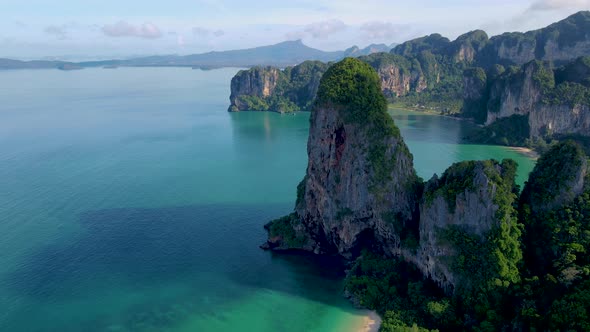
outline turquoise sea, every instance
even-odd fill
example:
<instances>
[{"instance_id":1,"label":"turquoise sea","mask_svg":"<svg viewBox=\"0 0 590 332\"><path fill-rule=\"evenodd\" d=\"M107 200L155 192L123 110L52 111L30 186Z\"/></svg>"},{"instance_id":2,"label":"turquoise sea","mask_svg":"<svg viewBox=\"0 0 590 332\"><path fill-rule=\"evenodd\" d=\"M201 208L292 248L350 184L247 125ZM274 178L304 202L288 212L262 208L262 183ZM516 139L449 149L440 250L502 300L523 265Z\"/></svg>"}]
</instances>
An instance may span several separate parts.
<instances>
[{"instance_id":1,"label":"turquoise sea","mask_svg":"<svg viewBox=\"0 0 590 332\"><path fill-rule=\"evenodd\" d=\"M262 227L268 220L288 213L293 207L295 188L305 171L309 114L285 115L266 113L227 113L230 80L238 69L202 71L183 68L124 68L72 71L42 70L0 71L0 309L0 331L354 331L363 314L341 297L341 273L324 259L289 255L275 255L257 248L266 238ZM515 158L520 165L520 183L535 162L507 148L458 144L471 124L442 117L394 110L393 116L414 155L419 175L426 179L458 160L493 158Z\"/></svg>"}]
</instances>

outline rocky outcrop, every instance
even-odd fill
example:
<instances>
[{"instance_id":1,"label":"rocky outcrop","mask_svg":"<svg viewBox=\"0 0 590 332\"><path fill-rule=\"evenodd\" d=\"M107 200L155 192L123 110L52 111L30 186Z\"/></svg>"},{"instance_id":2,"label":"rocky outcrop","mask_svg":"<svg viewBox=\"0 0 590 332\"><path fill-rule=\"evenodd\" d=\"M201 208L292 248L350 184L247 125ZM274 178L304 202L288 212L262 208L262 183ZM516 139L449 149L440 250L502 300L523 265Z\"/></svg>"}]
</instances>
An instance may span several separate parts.
<instances>
[{"instance_id":1,"label":"rocky outcrop","mask_svg":"<svg viewBox=\"0 0 590 332\"><path fill-rule=\"evenodd\" d=\"M412 92L420 93L429 87L426 75L417 61L413 62L403 57L390 54L380 53L365 57L360 59L370 64L378 73L381 83L381 89L385 96L390 98L395 97L402 97Z\"/></svg>"},{"instance_id":2,"label":"rocky outcrop","mask_svg":"<svg viewBox=\"0 0 590 332\"><path fill-rule=\"evenodd\" d=\"M482 62L521 65L536 59L558 63L563 63L581 56L590 55L590 11L581 11L561 21L544 28L524 33L507 33L491 38L482 57Z\"/></svg>"},{"instance_id":3,"label":"rocky outcrop","mask_svg":"<svg viewBox=\"0 0 590 332\"><path fill-rule=\"evenodd\" d=\"M332 67L324 76L312 114L308 148L309 161L306 176L302 184L302 195L296 207L296 212L313 242L313 251L317 253L337 253L349 259L359 254L359 250L369 242L382 244L382 248L391 254L399 252L400 236L395 230L394 223L405 225L411 222L416 209L417 185L418 181L413 166L412 157L392 120L386 113L386 102L379 88L379 78L367 64L349 58ZM361 101L368 104L348 104L349 96L357 91L367 91L368 95ZM352 86L345 82L355 82Z\"/></svg>"},{"instance_id":4,"label":"rocky outcrop","mask_svg":"<svg viewBox=\"0 0 590 332\"><path fill-rule=\"evenodd\" d=\"M456 62L471 63L475 62L476 58L478 55L488 42L488 36L485 31L479 30L475 30L459 36L455 41L454 40L448 48L447 52L452 59Z\"/></svg>"},{"instance_id":5,"label":"rocky outcrop","mask_svg":"<svg viewBox=\"0 0 590 332\"><path fill-rule=\"evenodd\" d=\"M507 219L512 218L510 209L501 210L498 195L505 195L509 205L513 201L513 197L505 190L511 188L513 179L509 173L514 170L514 165L508 161L502 164L491 161L464 162L456 164L447 169L440 179L436 176L425 184L423 199L420 205L419 240L419 246L416 250L405 252L405 258L412 262L427 276L446 289L452 289L462 276L455 271L452 265L460 253L456 245L449 237L449 232L458 230L476 238L485 243L490 232L500 228L500 223Z\"/></svg>"},{"instance_id":6,"label":"rocky outcrop","mask_svg":"<svg viewBox=\"0 0 590 332\"><path fill-rule=\"evenodd\" d=\"M281 70L270 67L263 68L259 67L241 71L232 79L229 111L273 111L277 112L294 111L309 111L315 98L321 77L330 65L315 61L308 61L299 65ZM368 63L377 71L380 78L382 91L387 97L403 97L413 92L419 93L427 89L429 85L437 84L440 79L440 71L436 60L424 57L410 61L403 57L385 53L376 53L371 55L360 57L361 60Z\"/></svg>"},{"instance_id":7,"label":"rocky outcrop","mask_svg":"<svg viewBox=\"0 0 590 332\"><path fill-rule=\"evenodd\" d=\"M584 191L585 187L586 178L588 174L588 162L587 157L583 150L576 144L572 142L565 142L554 147L539 159L524 188L520 200L520 206L526 205L531 213L539 213L551 210L572 203L574 199ZM559 167L559 172L554 171Z\"/></svg>"},{"instance_id":8,"label":"rocky outcrop","mask_svg":"<svg viewBox=\"0 0 590 332\"><path fill-rule=\"evenodd\" d=\"M551 61L558 64L562 64L576 58L590 54L590 11L581 11L563 20L538 30L530 31L524 33L516 32L505 33L488 39L487 35L484 31L476 30L462 35L452 42L438 33L408 41L395 47L391 52L408 57L416 56L425 51L448 58L460 63L474 63L481 67L488 68L496 64L509 65L522 65L533 60Z\"/></svg>"},{"instance_id":9,"label":"rocky outcrop","mask_svg":"<svg viewBox=\"0 0 590 332\"><path fill-rule=\"evenodd\" d=\"M251 69L239 71L232 79L231 84L230 107L230 111L242 111L249 110L250 105L247 102L242 96L247 96L261 98L266 98L272 95L283 73L278 68L270 67L255 67Z\"/></svg>"},{"instance_id":10,"label":"rocky outcrop","mask_svg":"<svg viewBox=\"0 0 590 332\"><path fill-rule=\"evenodd\" d=\"M410 95L412 102L431 104L446 103L453 105L461 105L461 93L464 88L473 90L461 75L469 67L476 66L486 70L493 77L493 72L502 66L523 65L533 60L549 61L560 64L565 63L583 55L590 55L590 12L580 12L543 29L521 33L508 33L490 38L481 29L466 33L452 41L438 34L434 34L408 41L395 47L389 54L377 53L359 58L370 64L378 73L381 79L382 90L387 97L396 99ZM275 111L308 110L315 95L314 90L302 95L298 93L300 87L292 88L288 82L295 80L304 85L303 80L313 80L316 75L303 75L298 78L290 77L288 73L275 69L255 68L249 71L241 72L232 80L232 93L230 110L235 111L250 109ZM344 53L350 56L356 56L384 49L385 45L375 45L363 50L355 46ZM472 109L476 106L481 110L480 103L472 103L463 109L468 111L466 116L473 117ZM274 90L274 86L282 82L280 73L284 73L285 87ZM432 91L428 98L418 98L414 96L428 90ZM321 66L316 63L315 67L325 71L328 65ZM477 122L484 122L486 117L477 117ZM318 78L309 85L317 86ZM510 108L514 104L508 103L505 108Z\"/></svg>"},{"instance_id":11,"label":"rocky outcrop","mask_svg":"<svg viewBox=\"0 0 590 332\"><path fill-rule=\"evenodd\" d=\"M522 115L529 114L541 100L542 94L540 82L533 78L541 73L550 70L547 64L535 61L528 64L518 71L508 73L495 81L492 85L487 106L488 114L487 112L486 126L494 122L499 118L509 117L515 114Z\"/></svg>"},{"instance_id":12,"label":"rocky outcrop","mask_svg":"<svg viewBox=\"0 0 590 332\"><path fill-rule=\"evenodd\" d=\"M393 48L389 46L384 44L372 44L362 49L361 50L358 46L354 46L344 51L344 57L357 57L369 55L374 53L387 52L388 52Z\"/></svg>"},{"instance_id":13,"label":"rocky outcrop","mask_svg":"<svg viewBox=\"0 0 590 332\"><path fill-rule=\"evenodd\" d=\"M381 86L383 91L386 95L399 97L406 95L410 91L412 83L412 75L410 74L403 73L403 70L398 66L394 64L389 65L378 68L378 73L380 77L381 81Z\"/></svg>"},{"instance_id":14,"label":"rocky outcrop","mask_svg":"<svg viewBox=\"0 0 590 332\"><path fill-rule=\"evenodd\" d=\"M590 104L580 105L548 105L540 104L534 111L529 114L530 138L543 137L556 137L573 135L590 136Z\"/></svg>"},{"instance_id":15,"label":"rocky outcrop","mask_svg":"<svg viewBox=\"0 0 590 332\"><path fill-rule=\"evenodd\" d=\"M391 52L393 54L409 57L414 57L421 53L426 51L430 52L434 54L438 54L443 52L450 46L451 42L449 39L437 33L418 38L408 41L396 46Z\"/></svg>"},{"instance_id":16,"label":"rocky outcrop","mask_svg":"<svg viewBox=\"0 0 590 332\"><path fill-rule=\"evenodd\" d=\"M298 195L295 211L292 215L272 222L265 227L269 230L269 238L263 248L276 250L301 249L320 254L336 254L348 259L356 258L363 249L371 249L387 256L400 256L416 265L423 273L448 290L452 290L464 276L454 268L454 262L462 252L447 231L453 231L471 237L475 237L484 244L493 237L487 236L503 223L511 227L514 176L517 165L509 161L499 164L493 161L460 163L453 166L439 179L435 177L424 185L415 173L412 157L392 119L386 113L386 102L380 90L379 78L371 67L358 60L346 59L329 69L322 79L312 114L308 146L308 163L306 175L297 189Z\"/></svg>"},{"instance_id":17,"label":"rocky outcrop","mask_svg":"<svg viewBox=\"0 0 590 332\"><path fill-rule=\"evenodd\" d=\"M576 134L590 137L590 86L585 86L576 82L564 81L566 74L560 83L556 79L556 71L550 67L550 64L538 61L534 61L525 65L519 70L508 72L502 75L491 84L489 96L487 103L487 114L486 125L490 125L503 118L508 118L515 115L528 116L529 131L528 138L547 137ZM582 75L575 75L577 81L584 82L586 78ZM558 70L557 72L566 73L566 67Z\"/></svg>"},{"instance_id":18,"label":"rocky outcrop","mask_svg":"<svg viewBox=\"0 0 590 332\"><path fill-rule=\"evenodd\" d=\"M320 80L329 65L318 61L307 61L293 67L288 67L283 70L271 67L256 67L238 72L232 79L229 111L268 111L283 112L304 111L308 110L317 92Z\"/></svg>"}]
</instances>

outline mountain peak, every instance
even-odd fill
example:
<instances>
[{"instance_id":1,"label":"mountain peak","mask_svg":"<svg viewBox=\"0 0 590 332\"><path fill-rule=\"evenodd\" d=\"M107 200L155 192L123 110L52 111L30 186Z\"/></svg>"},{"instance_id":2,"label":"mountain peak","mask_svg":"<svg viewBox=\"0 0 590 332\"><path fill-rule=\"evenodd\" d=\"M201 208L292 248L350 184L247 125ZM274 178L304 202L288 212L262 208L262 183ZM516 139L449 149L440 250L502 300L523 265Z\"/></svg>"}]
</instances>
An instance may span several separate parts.
<instances>
[{"instance_id":1,"label":"mountain peak","mask_svg":"<svg viewBox=\"0 0 590 332\"><path fill-rule=\"evenodd\" d=\"M289 40L276 44L277 45L284 45L301 46L305 46L302 40L303 39L297 39L295 40Z\"/></svg>"},{"instance_id":2,"label":"mountain peak","mask_svg":"<svg viewBox=\"0 0 590 332\"><path fill-rule=\"evenodd\" d=\"M590 18L590 11L586 10L587 11L580 11L569 16L568 18L581 17L586 18Z\"/></svg>"}]
</instances>

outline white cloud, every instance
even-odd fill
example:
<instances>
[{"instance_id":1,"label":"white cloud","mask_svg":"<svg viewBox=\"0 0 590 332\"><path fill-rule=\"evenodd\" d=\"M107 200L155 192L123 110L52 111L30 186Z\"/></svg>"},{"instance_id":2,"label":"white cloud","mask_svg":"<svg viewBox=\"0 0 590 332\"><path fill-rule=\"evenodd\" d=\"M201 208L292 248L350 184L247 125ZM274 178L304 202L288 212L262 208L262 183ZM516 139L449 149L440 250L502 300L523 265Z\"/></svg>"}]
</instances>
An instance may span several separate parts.
<instances>
[{"instance_id":1,"label":"white cloud","mask_svg":"<svg viewBox=\"0 0 590 332\"><path fill-rule=\"evenodd\" d=\"M537 0L532 3L529 10L534 11L546 11L577 8L580 9L590 9L590 0Z\"/></svg>"},{"instance_id":2,"label":"white cloud","mask_svg":"<svg viewBox=\"0 0 590 332\"><path fill-rule=\"evenodd\" d=\"M144 23L140 25L133 25L123 21L116 22L118 23L105 25L102 27L102 31L106 36L113 37L133 37L149 39L156 39L162 37L162 33L160 29L155 25L151 23Z\"/></svg>"},{"instance_id":3,"label":"white cloud","mask_svg":"<svg viewBox=\"0 0 590 332\"><path fill-rule=\"evenodd\" d=\"M308 25L305 27L304 32L308 34L314 38L326 38L331 35L342 31L346 29L347 27L345 23L339 20L333 19L335 20L329 20L320 22L316 22Z\"/></svg>"},{"instance_id":4,"label":"white cloud","mask_svg":"<svg viewBox=\"0 0 590 332\"><path fill-rule=\"evenodd\" d=\"M333 19L331 20L321 21L312 23L304 26L302 30L290 32L286 34L286 38L291 40L294 39L302 39L306 37L310 37L316 39L323 39L328 37L336 33L342 32L348 28L346 24L340 20Z\"/></svg>"},{"instance_id":5,"label":"white cloud","mask_svg":"<svg viewBox=\"0 0 590 332\"><path fill-rule=\"evenodd\" d=\"M403 25L395 24L388 22L373 21L365 23L360 26L360 30L364 37L371 39L391 40L395 38L400 36L405 28L407 31L407 26Z\"/></svg>"},{"instance_id":6,"label":"white cloud","mask_svg":"<svg viewBox=\"0 0 590 332\"><path fill-rule=\"evenodd\" d=\"M212 30L201 27L194 27L192 30L193 34L196 36L204 38L211 36L218 37L225 35L225 31L221 30Z\"/></svg>"},{"instance_id":7,"label":"white cloud","mask_svg":"<svg viewBox=\"0 0 590 332\"><path fill-rule=\"evenodd\" d=\"M590 0L535 0L521 10L514 13L495 20L489 20L479 27L484 29L491 35L499 34L508 31L518 31L523 32L542 28L554 23L562 20L578 11L590 9Z\"/></svg>"},{"instance_id":8,"label":"white cloud","mask_svg":"<svg viewBox=\"0 0 590 332\"><path fill-rule=\"evenodd\" d=\"M289 32L285 34L285 38L288 40L297 40L305 38L306 36L305 32L301 31L296 31L292 32Z\"/></svg>"}]
</instances>

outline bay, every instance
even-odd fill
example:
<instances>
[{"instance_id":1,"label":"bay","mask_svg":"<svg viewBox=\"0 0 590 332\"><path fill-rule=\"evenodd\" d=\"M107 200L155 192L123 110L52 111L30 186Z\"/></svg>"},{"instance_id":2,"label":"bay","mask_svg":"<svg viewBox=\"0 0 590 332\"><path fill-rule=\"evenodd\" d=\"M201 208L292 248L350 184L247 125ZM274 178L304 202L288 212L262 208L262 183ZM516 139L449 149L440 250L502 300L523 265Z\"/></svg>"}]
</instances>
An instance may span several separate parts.
<instances>
[{"instance_id":1,"label":"bay","mask_svg":"<svg viewBox=\"0 0 590 332\"><path fill-rule=\"evenodd\" d=\"M203 71L180 68L120 68L115 70L91 69L67 72L51 70L0 71L0 308L0 331L339 331L350 329L362 319L364 312L355 309L341 297L341 273L322 258L271 254L257 248L266 239L262 226L271 219L286 214L293 208L296 185L305 173L309 114L285 115L270 113L227 113L229 83L237 68ZM461 159L514 158L520 165L518 182L522 183L535 161L502 147L461 144L465 132L471 128L469 123L431 115L395 110L391 112L414 156L419 175L427 179Z\"/></svg>"}]
</instances>

